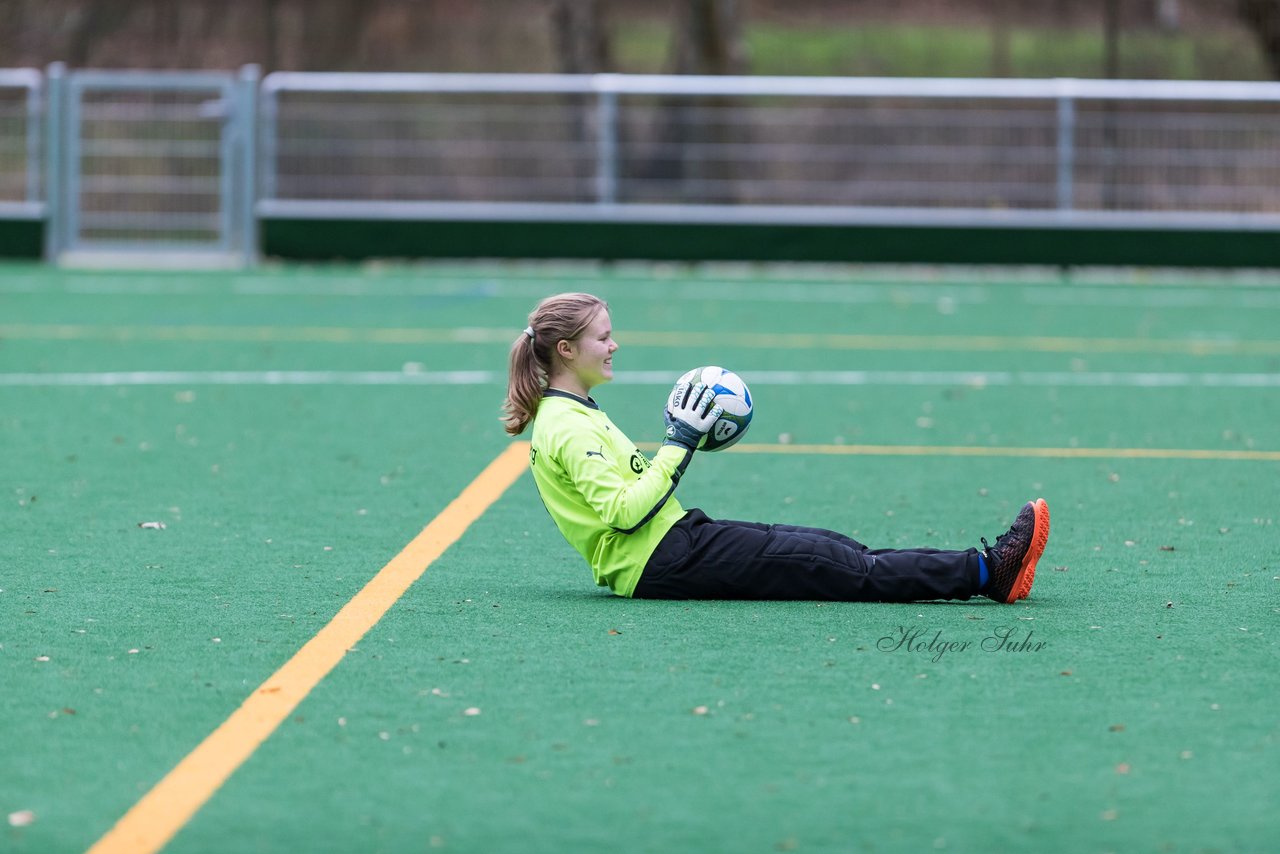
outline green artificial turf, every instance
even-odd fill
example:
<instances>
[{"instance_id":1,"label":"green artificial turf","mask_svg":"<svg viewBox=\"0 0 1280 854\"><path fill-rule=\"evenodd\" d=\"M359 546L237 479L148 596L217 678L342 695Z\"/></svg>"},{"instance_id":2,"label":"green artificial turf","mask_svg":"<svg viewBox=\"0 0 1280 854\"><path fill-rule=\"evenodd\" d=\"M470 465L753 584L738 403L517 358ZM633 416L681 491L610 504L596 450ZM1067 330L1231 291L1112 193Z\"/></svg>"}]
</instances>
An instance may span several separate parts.
<instances>
[{"instance_id":1,"label":"green artificial turf","mask_svg":"<svg viewBox=\"0 0 1280 854\"><path fill-rule=\"evenodd\" d=\"M981 851L1257 851L1280 837L1276 696L1279 461L1124 458L1124 448L1280 451L1277 387L762 383L750 441L774 452L700 456L677 496L718 516L840 528L873 545L966 548L1002 532L1024 500L1042 494L1053 508L1053 532L1031 598L1013 607L977 601L920 605L623 601L597 589L522 477L407 593L172 840L169 851ZM0 851L83 851L230 714L508 445L496 421L507 344L501 334L474 335L475 342L377 343L379 329L519 331L538 296L569 288L598 291L612 302L620 381L596 397L636 442L656 437L659 384L626 382L627 371L672 372L718 360L746 376L780 370L1122 372L1279 374L1273 341L1280 300L1273 283L1117 273L1119 281L983 271L532 266L267 269L250 273L111 273L0 266L0 768L0 817L32 811L34 822L0 825ZM150 386L14 385L3 377L113 371L399 371L491 371L490 379L462 385L265 385L184 381ZM1117 448L1114 458L953 457L783 453L788 444ZM997 349L760 343L777 334L1020 338ZM1131 349L1041 346L1050 337L1135 342ZM1160 343L1194 341L1257 345L1199 355Z\"/></svg>"}]
</instances>

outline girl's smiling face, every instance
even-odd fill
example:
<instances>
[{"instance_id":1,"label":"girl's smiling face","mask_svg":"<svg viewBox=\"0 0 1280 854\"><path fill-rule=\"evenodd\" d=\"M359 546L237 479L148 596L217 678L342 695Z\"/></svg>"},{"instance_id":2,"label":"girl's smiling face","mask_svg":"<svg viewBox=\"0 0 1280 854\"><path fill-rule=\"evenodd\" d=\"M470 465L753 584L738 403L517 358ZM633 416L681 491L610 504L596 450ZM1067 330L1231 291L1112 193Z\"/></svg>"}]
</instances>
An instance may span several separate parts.
<instances>
[{"instance_id":1,"label":"girl's smiling face","mask_svg":"<svg viewBox=\"0 0 1280 854\"><path fill-rule=\"evenodd\" d=\"M618 346L612 337L611 320L608 312L602 308L596 314L576 341L568 342L569 353L565 355L566 365L581 385L584 396L591 388L613 379L612 357Z\"/></svg>"}]
</instances>

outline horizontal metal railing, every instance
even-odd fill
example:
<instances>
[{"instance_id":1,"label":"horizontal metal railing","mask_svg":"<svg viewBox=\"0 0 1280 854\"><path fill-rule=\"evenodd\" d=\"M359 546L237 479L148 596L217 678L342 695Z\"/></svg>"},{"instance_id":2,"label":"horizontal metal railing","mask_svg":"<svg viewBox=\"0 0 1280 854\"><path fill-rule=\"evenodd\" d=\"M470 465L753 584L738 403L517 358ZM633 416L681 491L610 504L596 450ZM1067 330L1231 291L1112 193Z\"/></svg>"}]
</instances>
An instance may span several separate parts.
<instances>
[{"instance_id":1,"label":"horizontal metal railing","mask_svg":"<svg viewBox=\"0 0 1280 854\"><path fill-rule=\"evenodd\" d=\"M694 220L753 222L776 217L822 223L858 221L1003 223L1016 211L1020 221L1059 225L1107 225L1143 221L1234 228L1250 223L1273 225L1280 214L1280 84L1266 82L726 77L700 76L275 73L264 78L261 101L264 131L260 210L268 215L331 216L341 209L389 218L431 216Z\"/></svg>"},{"instance_id":2,"label":"horizontal metal railing","mask_svg":"<svg viewBox=\"0 0 1280 854\"><path fill-rule=\"evenodd\" d=\"M423 73L275 72L263 78L263 92L290 90L320 92L446 92L622 94L823 97L1055 98L1064 97L1080 100L1138 99L1147 100L1265 101L1280 102L1280 82L1236 81L1104 80L1065 78L1043 79L963 78L866 78L600 74L596 75Z\"/></svg>"}]
</instances>

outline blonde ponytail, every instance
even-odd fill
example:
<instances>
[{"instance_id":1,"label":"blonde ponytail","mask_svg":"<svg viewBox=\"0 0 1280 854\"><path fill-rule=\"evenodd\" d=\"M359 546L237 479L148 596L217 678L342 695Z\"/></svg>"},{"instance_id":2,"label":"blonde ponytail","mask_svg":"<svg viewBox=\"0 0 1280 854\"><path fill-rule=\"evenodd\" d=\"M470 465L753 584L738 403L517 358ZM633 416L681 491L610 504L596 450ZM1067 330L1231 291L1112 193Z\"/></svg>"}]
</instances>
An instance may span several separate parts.
<instances>
[{"instance_id":1,"label":"blonde ponytail","mask_svg":"<svg viewBox=\"0 0 1280 854\"><path fill-rule=\"evenodd\" d=\"M528 318L528 326L512 343L509 354L509 375L507 395L503 405L503 420L505 432L514 436L522 433L536 415L538 406L547 385L547 378L551 370L556 346L560 340L576 341L601 308L608 311L607 303L595 296L583 293L566 293L549 297L541 301Z\"/></svg>"}]
</instances>

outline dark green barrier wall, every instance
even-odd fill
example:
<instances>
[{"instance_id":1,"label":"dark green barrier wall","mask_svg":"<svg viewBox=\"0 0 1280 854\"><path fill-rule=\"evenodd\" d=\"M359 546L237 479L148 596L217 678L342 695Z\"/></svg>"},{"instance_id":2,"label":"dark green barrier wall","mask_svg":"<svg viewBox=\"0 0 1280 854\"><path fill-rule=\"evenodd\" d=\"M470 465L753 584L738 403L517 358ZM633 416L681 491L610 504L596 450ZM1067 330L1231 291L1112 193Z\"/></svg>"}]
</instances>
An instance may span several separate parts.
<instances>
[{"instance_id":1,"label":"dark green barrier wall","mask_svg":"<svg viewBox=\"0 0 1280 854\"><path fill-rule=\"evenodd\" d=\"M289 259L438 258L576 258L679 260L809 261L822 262L1185 266L1200 267L1280 267L1280 231L999 228L873 226L682 225L624 223L403 221L266 219L261 222L263 254ZM33 220L0 220L0 257L41 258L44 223Z\"/></svg>"},{"instance_id":2,"label":"dark green barrier wall","mask_svg":"<svg viewBox=\"0 0 1280 854\"><path fill-rule=\"evenodd\" d=\"M43 253L44 224L41 220L27 219L0 219L0 257L13 258L40 258Z\"/></svg>"},{"instance_id":3,"label":"dark green barrier wall","mask_svg":"<svg viewBox=\"0 0 1280 854\"><path fill-rule=\"evenodd\" d=\"M1280 267L1280 231L1253 231L1113 229L991 228L875 226L688 225L600 222L389 221L270 219L262 221L264 254L299 259L398 257L575 258L682 260L812 261L823 262Z\"/></svg>"}]
</instances>

